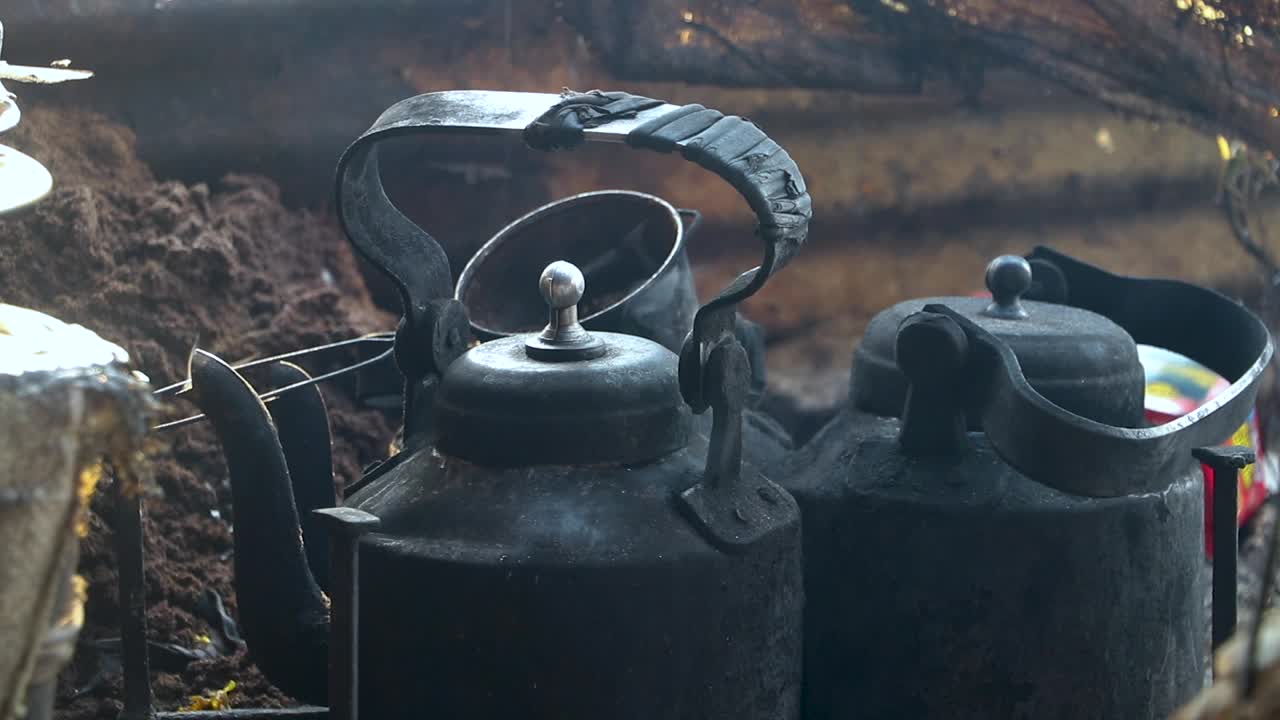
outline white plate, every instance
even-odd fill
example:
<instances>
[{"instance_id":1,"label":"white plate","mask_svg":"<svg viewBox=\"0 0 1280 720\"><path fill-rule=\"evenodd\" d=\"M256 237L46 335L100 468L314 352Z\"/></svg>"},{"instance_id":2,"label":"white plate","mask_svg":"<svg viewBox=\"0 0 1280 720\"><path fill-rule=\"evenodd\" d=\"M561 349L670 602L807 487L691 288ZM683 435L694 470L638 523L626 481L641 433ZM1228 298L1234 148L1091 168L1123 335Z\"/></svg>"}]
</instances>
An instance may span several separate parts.
<instances>
[{"instance_id":1,"label":"white plate","mask_svg":"<svg viewBox=\"0 0 1280 720\"><path fill-rule=\"evenodd\" d=\"M0 215L8 213L31 205L49 193L52 188L53 180L49 172L41 163L27 155L5 145L0 145Z\"/></svg>"}]
</instances>

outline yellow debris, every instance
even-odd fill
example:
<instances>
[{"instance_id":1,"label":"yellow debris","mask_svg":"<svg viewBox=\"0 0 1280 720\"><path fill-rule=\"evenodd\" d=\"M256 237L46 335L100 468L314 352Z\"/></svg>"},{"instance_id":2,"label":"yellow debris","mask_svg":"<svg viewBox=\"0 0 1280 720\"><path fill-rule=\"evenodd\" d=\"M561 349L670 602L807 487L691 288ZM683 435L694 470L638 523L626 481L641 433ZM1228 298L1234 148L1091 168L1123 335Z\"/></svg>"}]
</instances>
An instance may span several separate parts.
<instances>
[{"instance_id":1,"label":"yellow debris","mask_svg":"<svg viewBox=\"0 0 1280 720\"><path fill-rule=\"evenodd\" d=\"M55 622L55 627L64 628L79 628L83 626L84 620L84 608L88 592L88 582L81 576L76 574L71 577L72 593L73 597L70 606L64 615Z\"/></svg>"},{"instance_id":2,"label":"yellow debris","mask_svg":"<svg viewBox=\"0 0 1280 720\"><path fill-rule=\"evenodd\" d=\"M1098 147L1108 154L1113 153L1115 149L1114 139L1108 129L1104 127L1099 129L1095 135L1095 141Z\"/></svg>"},{"instance_id":3,"label":"yellow debris","mask_svg":"<svg viewBox=\"0 0 1280 720\"><path fill-rule=\"evenodd\" d=\"M191 696L188 704L180 709L185 712L211 710L220 710L230 708L229 694L236 689L237 684L234 680L227 683L225 687L207 696Z\"/></svg>"},{"instance_id":4,"label":"yellow debris","mask_svg":"<svg viewBox=\"0 0 1280 720\"><path fill-rule=\"evenodd\" d=\"M76 532L79 538L86 538L89 528L89 509L92 498L103 474L102 463L98 462L86 466L80 473L77 488L78 506L76 524Z\"/></svg>"}]
</instances>

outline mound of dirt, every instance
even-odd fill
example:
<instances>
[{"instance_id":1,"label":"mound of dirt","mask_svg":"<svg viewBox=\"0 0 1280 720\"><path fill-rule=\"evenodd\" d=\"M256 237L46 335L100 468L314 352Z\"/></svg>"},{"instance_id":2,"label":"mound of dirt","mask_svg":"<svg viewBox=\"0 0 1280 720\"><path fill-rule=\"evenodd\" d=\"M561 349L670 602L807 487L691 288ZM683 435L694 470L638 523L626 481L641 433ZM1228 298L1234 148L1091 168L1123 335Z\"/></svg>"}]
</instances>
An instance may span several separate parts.
<instances>
[{"instance_id":1,"label":"mound of dirt","mask_svg":"<svg viewBox=\"0 0 1280 720\"><path fill-rule=\"evenodd\" d=\"M194 344L235 362L395 327L395 319L372 304L348 243L329 218L284 208L275 185L263 178L230 175L214 187L157 181L135 154L132 132L92 113L26 107L23 123L3 140L46 163L55 178L56 190L36 207L0 222L0 301L28 307L89 328L124 347L158 387L184 378L188 356ZM199 611L206 590L217 591L234 615L235 601L231 586L231 507L226 472L217 443L207 427L199 424L159 435L153 462L159 495L146 501L148 629L152 640L196 650L217 632ZM110 517L99 497L79 569L91 584L81 653L60 681L59 718L116 718L121 687L117 660L88 646L95 641L118 636L115 565ZM234 679L233 707L282 706L291 701L268 684L242 653L165 669L165 663L152 661L158 709L176 709L192 695L215 691ZM335 464L339 483L358 477L361 466L384 456L393 430L380 412L356 409L347 386L335 383L324 390L332 416ZM313 374L352 359L341 357L303 363ZM173 415L195 413L176 400Z\"/></svg>"}]
</instances>

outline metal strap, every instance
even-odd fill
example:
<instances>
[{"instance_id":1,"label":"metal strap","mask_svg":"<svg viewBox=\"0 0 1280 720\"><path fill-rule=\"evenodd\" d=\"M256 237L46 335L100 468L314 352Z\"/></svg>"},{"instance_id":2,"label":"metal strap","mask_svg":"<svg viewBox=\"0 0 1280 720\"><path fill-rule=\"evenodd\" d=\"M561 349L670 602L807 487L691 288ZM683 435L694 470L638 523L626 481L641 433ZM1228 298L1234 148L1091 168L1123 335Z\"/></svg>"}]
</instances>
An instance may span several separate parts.
<instances>
[{"instance_id":1,"label":"metal strap","mask_svg":"<svg viewBox=\"0 0 1280 720\"><path fill-rule=\"evenodd\" d=\"M1232 382L1228 389L1191 413L1159 426L1143 428L1114 427L1082 417L1051 403L1029 385L1010 346L944 304L927 305L922 310L951 318L963 331L970 343L964 376L969 380L968 401L978 410L985 435L1008 464L1041 483L1074 494L1104 498L1160 490L1173 473L1193 462L1192 450L1222 443L1245 421L1252 410L1260 379L1275 350L1266 326L1249 310L1216 292L1180 281L1120 277L1042 247L1035 250L1029 259L1050 263L1065 282L1065 303L1107 316L1131 334L1136 342L1169 349L1202 364Z\"/></svg>"}]
</instances>

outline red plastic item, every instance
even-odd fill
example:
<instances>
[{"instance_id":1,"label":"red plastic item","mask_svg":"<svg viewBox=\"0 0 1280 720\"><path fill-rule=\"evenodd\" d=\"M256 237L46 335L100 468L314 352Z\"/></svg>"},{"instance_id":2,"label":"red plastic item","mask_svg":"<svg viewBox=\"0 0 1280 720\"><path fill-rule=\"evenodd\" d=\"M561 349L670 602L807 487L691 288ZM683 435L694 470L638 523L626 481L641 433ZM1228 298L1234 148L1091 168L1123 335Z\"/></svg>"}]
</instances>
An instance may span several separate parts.
<instances>
[{"instance_id":1,"label":"red plastic item","mask_svg":"<svg viewBox=\"0 0 1280 720\"><path fill-rule=\"evenodd\" d=\"M1153 424L1164 424L1208 402L1230 385L1226 380L1193 361L1171 352L1142 346L1139 352L1147 374L1146 417ZM1256 408L1246 422L1222 444L1251 447L1260 461L1241 470L1237 492L1237 527L1242 526L1256 513L1269 495L1262 459L1264 455ZM1206 551L1211 558L1213 550L1213 511L1214 471L1206 465L1202 465L1205 481Z\"/></svg>"}]
</instances>

